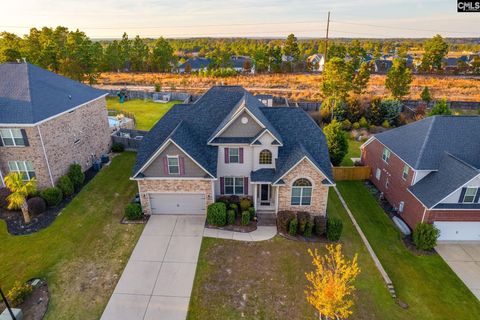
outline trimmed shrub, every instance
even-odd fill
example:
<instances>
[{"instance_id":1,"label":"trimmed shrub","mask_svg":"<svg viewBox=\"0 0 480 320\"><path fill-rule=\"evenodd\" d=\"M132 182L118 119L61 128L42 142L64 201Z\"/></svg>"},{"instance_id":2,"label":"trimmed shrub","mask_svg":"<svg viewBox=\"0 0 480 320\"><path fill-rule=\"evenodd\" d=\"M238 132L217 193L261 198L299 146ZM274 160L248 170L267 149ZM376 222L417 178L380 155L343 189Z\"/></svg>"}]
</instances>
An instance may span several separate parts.
<instances>
[{"instance_id":1,"label":"trimmed shrub","mask_svg":"<svg viewBox=\"0 0 480 320\"><path fill-rule=\"evenodd\" d=\"M71 164L69 168L68 174L67 174L71 181L75 189L78 190L81 188L85 180L85 176L80 165L78 164Z\"/></svg>"},{"instance_id":2,"label":"trimmed shrub","mask_svg":"<svg viewBox=\"0 0 480 320\"><path fill-rule=\"evenodd\" d=\"M418 223L415 228L412 235L413 241L417 249L424 250L431 250L436 246L437 240L440 235L440 231L432 224L426 223Z\"/></svg>"},{"instance_id":3,"label":"trimmed shrub","mask_svg":"<svg viewBox=\"0 0 480 320\"><path fill-rule=\"evenodd\" d=\"M210 204L207 209L207 218L208 224L216 226L223 226L226 224L227 220L227 214L226 207L225 203L219 202L215 202L217 203Z\"/></svg>"},{"instance_id":4,"label":"trimmed shrub","mask_svg":"<svg viewBox=\"0 0 480 320\"><path fill-rule=\"evenodd\" d=\"M290 221L296 217L296 214L292 211L279 211L277 214L277 218L278 224L280 231L285 232L285 233L288 232L290 223Z\"/></svg>"},{"instance_id":5,"label":"trimmed shrub","mask_svg":"<svg viewBox=\"0 0 480 320\"><path fill-rule=\"evenodd\" d=\"M218 198L216 202L221 202L226 204L228 208L229 202L229 197L227 196L221 196L219 197Z\"/></svg>"},{"instance_id":6,"label":"trimmed shrub","mask_svg":"<svg viewBox=\"0 0 480 320\"><path fill-rule=\"evenodd\" d=\"M16 281L11 289L7 292L6 296L13 306L15 307L23 303L24 302L26 297L31 293L33 289L31 285L27 283L23 283L23 285L20 281Z\"/></svg>"},{"instance_id":7,"label":"trimmed shrub","mask_svg":"<svg viewBox=\"0 0 480 320\"><path fill-rule=\"evenodd\" d=\"M303 235L308 238L312 236L313 229L314 225L313 221L309 220L310 221L307 221Z\"/></svg>"},{"instance_id":8,"label":"trimmed shrub","mask_svg":"<svg viewBox=\"0 0 480 320\"><path fill-rule=\"evenodd\" d=\"M296 236L298 229L298 220L295 216L295 218L291 219L289 223L288 233L292 236Z\"/></svg>"},{"instance_id":9,"label":"trimmed shrub","mask_svg":"<svg viewBox=\"0 0 480 320\"><path fill-rule=\"evenodd\" d=\"M315 233L317 236L321 236L325 234L326 230L326 217L324 216L314 216L314 225Z\"/></svg>"},{"instance_id":10,"label":"trimmed shrub","mask_svg":"<svg viewBox=\"0 0 480 320\"><path fill-rule=\"evenodd\" d=\"M131 203L127 205L124 210L124 217L128 219L129 220L137 220L141 219L142 215L142 209L140 204L136 203Z\"/></svg>"},{"instance_id":11,"label":"trimmed shrub","mask_svg":"<svg viewBox=\"0 0 480 320\"><path fill-rule=\"evenodd\" d=\"M248 207L248 212L249 210L251 220L253 220L255 218L256 214L255 209L254 207L250 207L249 209Z\"/></svg>"},{"instance_id":12,"label":"trimmed shrub","mask_svg":"<svg viewBox=\"0 0 480 320\"><path fill-rule=\"evenodd\" d=\"M327 239L330 241L338 241L340 238L342 233L343 227L343 222L339 218L329 217L327 220Z\"/></svg>"},{"instance_id":13,"label":"trimmed shrub","mask_svg":"<svg viewBox=\"0 0 480 320\"><path fill-rule=\"evenodd\" d=\"M242 225L246 226L247 225L250 223L250 215L249 211L243 211L242 214L241 219Z\"/></svg>"},{"instance_id":14,"label":"trimmed shrub","mask_svg":"<svg viewBox=\"0 0 480 320\"><path fill-rule=\"evenodd\" d=\"M46 204L44 199L40 197L34 197L27 200L28 210L30 214L34 215L38 215L46 211Z\"/></svg>"},{"instance_id":15,"label":"trimmed shrub","mask_svg":"<svg viewBox=\"0 0 480 320\"><path fill-rule=\"evenodd\" d=\"M242 211L248 210L252 205L252 201L248 198L242 198L240 201L240 207Z\"/></svg>"},{"instance_id":16,"label":"trimmed shrub","mask_svg":"<svg viewBox=\"0 0 480 320\"><path fill-rule=\"evenodd\" d=\"M3 187L1 188L0 189L0 208L6 208L8 204L7 199L6 199L11 193L11 192L8 188L4 187Z\"/></svg>"},{"instance_id":17,"label":"trimmed shrub","mask_svg":"<svg viewBox=\"0 0 480 320\"><path fill-rule=\"evenodd\" d=\"M230 203L229 208L235 211L236 215L237 214L239 213L238 206L238 205L234 203Z\"/></svg>"},{"instance_id":18,"label":"trimmed shrub","mask_svg":"<svg viewBox=\"0 0 480 320\"><path fill-rule=\"evenodd\" d=\"M367 130L369 126L367 121L365 117L361 117L363 118L360 118L359 123L358 121L359 127L363 128L367 128Z\"/></svg>"},{"instance_id":19,"label":"trimmed shrub","mask_svg":"<svg viewBox=\"0 0 480 320\"><path fill-rule=\"evenodd\" d=\"M72 182L69 177L70 176L65 175L61 177L60 177L57 183L57 187L61 190L64 196L69 196L73 194L74 192L74 186Z\"/></svg>"},{"instance_id":20,"label":"trimmed shrub","mask_svg":"<svg viewBox=\"0 0 480 320\"><path fill-rule=\"evenodd\" d=\"M227 210L227 224L231 225L235 223L235 221L236 215L234 210L230 209L231 210Z\"/></svg>"},{"instance_id":21,"label":"trimmed shrub","mask_svg":"<svg viewBox=\"0 0 480 320\"><path fill-rule=\"evenodd\" d=\"M125 148L123 144L116 142L118 143L113 143L111 149L111 151L115 153L119 153L123 152Z\"/></svg>"},{"instance_id":22,"label":"trimmed shrub","mask_svg":"<svg viewBox=\"0 0 480 320\"><path fill-rule=\"evenodd\" d=\"M51 207L56 206L61 202L63 198L63 194L61 190L59 188L55 187L51 187L51 188L44 189L41 193L41 197L46 201L47 205Z\"/></svg>"},{"instance_id":23,"label":"trimmed shrub","mask_svg":"<svg viewBox=\"0 0 480 320\"><path fill-rule=\"evenodd\" d=\"M234 204L236 204L238 206L240 203L240 199L239 197L235 195L231 195L229 198L229 203Z\"/></svg>"},{"instance_id":24,"label":"trimmed shrub","mask_svg":"<svg viewBox=\"0 0 480 320\"><path fill-rule=\"evenodd\" d=\"M299 212L297 213L298 225L298 231L301 235L302 234L305 232L305 228L307 223L310 219L310 214L307 212Z\"/></svg>"}]
</instances>

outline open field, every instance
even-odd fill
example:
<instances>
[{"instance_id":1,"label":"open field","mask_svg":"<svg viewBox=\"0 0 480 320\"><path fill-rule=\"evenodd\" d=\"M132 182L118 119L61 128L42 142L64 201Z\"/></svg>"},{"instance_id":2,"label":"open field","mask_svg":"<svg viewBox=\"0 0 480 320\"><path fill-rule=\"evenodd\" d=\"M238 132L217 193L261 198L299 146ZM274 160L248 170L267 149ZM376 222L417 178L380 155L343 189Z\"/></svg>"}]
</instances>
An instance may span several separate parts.
<instances>
[{"instance_id":1,"label":"open field","mask_svg":"<svg viewBox=\"0 0 480 320\"><path fill-rule=\"evenodd\" d=\"M329 193L328 213L332 216L340 217L345 223L341 241L344 247L344 252L349 259L358 252L361 272L356 282L357 290L354 297L355 304L352 319L478 319L480 312L480 304L470 292L438 255L430 256L416 256L404 246L397 231L382 210L361 183L339 182L342 193L349 203L366 234L394 282L399 298L410 306L403 310L390 296L384 283L335 193ZM313 309L306 301L304 294L306 283L304 272L311 270L311 259L307 252L307 248L317 248L324 253L324 244L291 241L278 236L272 240L252 243L208 238L203 239L190 306L188 319L318 319Z\"/></svg>"},{"instance_id":2,"label":"open field","mask_svg":"<svg viewBox=\"0 0 480 320\"><path fill-rule=\"evenodd\" d=\"M136 124L136 129L141 130L150 130L157 121L174 105L182 101L171 101L167 103L159 103L148 100L146 101L138 99L133 99L125 102L121 104L118 98L107 98L107 109L112 110L117 110L127 112L135 116Z\"/></svg>"},{"instance_id":3,"label":"open field","mask_svg":"<svg viewBox=\"0 0 480 320\"><path fill-rule=\"evenodd\" d=\"M83 189L65 209L52 225L36 233L25 236L12 236L7 231L5 222L0 219L0 282L4 290L8 290L15 280L24 281L34 277L47 278L51 297L46 320L74 319L89 320L99 319L138 238L144 225L125 225L119 223L125 206L133 197L137 189L136 183L128 179L135 159L135 153L124 153L112 159L112 164L103 170L91 181Z\"/></svg>"},{"instance_id":4,"label":"open field","mask_svg":"<svg viewBox=\"0 0 480 320\"><path fill-rule=\"evenodd\" d=\"M274 74L242 75L224 78L202 77L194 75L190 75L155 73L102 73L98 80L99 85L137 85L152 90L155 83L161 84L164 90L174 89L195 92L204 92L211 86L216 84L241 85L253 93L267 93L290 98L294 100L316 100L321 99L320 93L321 75L313 74ZM420 93L424 86L428 86L433 97L437 98L446 97L450 100L463 101L480 101L480 77L475 77L415 75L413 80L411 92L407 99L419 99ZM375 96L384 96L388 95L384 85L386 75L372 75L366 95Z\"/></svg>"}]
</instances>

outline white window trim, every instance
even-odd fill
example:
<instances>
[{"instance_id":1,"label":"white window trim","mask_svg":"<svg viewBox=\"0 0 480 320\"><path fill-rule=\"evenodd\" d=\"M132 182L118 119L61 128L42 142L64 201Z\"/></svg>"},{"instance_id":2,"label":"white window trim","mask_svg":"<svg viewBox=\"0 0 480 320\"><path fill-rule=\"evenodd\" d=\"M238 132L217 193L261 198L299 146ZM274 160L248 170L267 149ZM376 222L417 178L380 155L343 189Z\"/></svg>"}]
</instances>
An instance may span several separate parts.
<instances>
[{"instance_id":1,"label":"white window trim","mask_svg":"<svg viewBox=\"0 0 480 320\"><path fill-rule=\"evenodd\" d=\"M402 179L406 181L407 180L410 169L408 165L404 164L403 170L402 173Z\"/></svg>"},{"instance_id":2,"label":"white window trim","mask_svg":"<svg viewBox=\"0 0 480 320\"><path fill-rule=\"evenodd\" d=\"M379 182L381 178L381 169L379 168L376 169L375 177Z\"/></svg>"},{"instance_id":3,"label":"white window trim","mask_svg":"<svg viewBox=\"0 0 480 320\"><path fill-rule=\"evenodd\" d=\"M1 128L1 130L9 131L8 132L10 133L10 137L5 137L11 139L12 139L13 145L6 145L5 142L4 137L1 133L1 131L0 132L0 137L2 140L2 145L5 147L25 147L25 141L23 137L21 129L17 128ZM23 144L17 144L14 137L13 132L14 130L18 130L19 133L20 131L20 135L23 141Z\"/></svg>"},{"instance_id":4,"label":"white window trim","mask_svg":"<svg viewBox=\"0 0 480 320\"><path fill-rule=\"evenodd\" d=\"M272 151L271 151L267 149L264 149L260 151L259 156L259 165L271 165L273 162L273 155ZM262 163L262 153L266 151L269 152L270 156L270 162L268 163Z\"/></svg>"},{"instance_id":5,"label":"white window trim","mask_svg":"<svg viewBox=\"0 0 480 320\"><path fill-rule=\"evenodd\" d=\"M388 148L384 147L384 149L382 153L382 160L386 163L388 164L389 163L390 155L391 157L391 152ZM388 154L388 156L384 157L385 154Z\"/></svg>"},{"instance_id":6,"label":"white window trim","mask_svg":"<svg viewBox=\"0 0 480 320\"><path fill-rule=\"evenodd\" d=\"M399 206L398 212L399 211L401 213L403 213L404 209L404 205L405 205L404 201L400 201Z\"/></svg>"},{"instance_id":7,"label":"white window trim","mask_svg":"<svg viewBox=\"0 0 480 320\"><path fill-rule=\"evenodd\" d=\"M240 148L238 147L233 147L228 149L228 157L229 163L235 164L239 164L240 162ZM232 158L231 151L233 150L237 150L237 156L236 154L237 160L237 161L233 162L231 156Z\"/></svg>"},{"instance_id":8,"label":"white window trim","mask_svg":"<svg viewBox=\"0 0 480 320\"><path fill-rule=\"evenodd\" d=\"M293 180L292 187L290 199L290 205L293 206L311 206L313 194L313 186L312 182L308 179L304 178L301 178ZM299 204L292 204L293 192L294 188L300 188ZM293 184L299 179L305 179L310 182L310 186L294 186ZM308 188L310 189L310 196L305 196L305 198L310 198L309 204L302 204L304 196L304 189L305 189Z\"/></svg>"},{"instance_id":9,"label":"white window trim","mask_svg":"<svg viewBox=\"0 0 480 320\"><path fill-rule=\"evenodd\" d=\"M224 183L223 194L226 195L245 195L245 177L238 177L226 176L228 177L224 177L224 180L223 185ZM236 181L237 179L241 179L242 181L242 193L236 193L235 191ZM233 188L233 193L227 193L226 190L227 188L226 179L232 179L232 183L234 183L230 186Z\"/></svg>"},{"instance_id":10,"label":"white window trim","mask_svg":"<svg viewBox=\"0 0 480 320\"><path fill-rule=\"evenodd\" d=\"M477 195L479 188L474 186L467 186L466 189L465 193L462 200L462 203L466 203L468 204L475 203L475 199ZM465 201L465 196L466 198L467 194L468 189L475 189L475 194L473 196L472 201Z\"/></svg>"},{"instance_id":11,"label":"white window trim","mask_svg":"<svg viewBox=\"0 0 480 320\"><path fill-rule=\"evenodd\" d=\"M28 181L32 180L33 177L30 176L27 166L27 162L31 162L33 168L33 163L30 161L17 161L13 160L15 161L8 161L8 167L11 173L12 172L16 172L22 174L25 172L28 179L23 181ZM22 172L18 166L18 163L23 163L24 166L26 170ZM10 165L10 163L14 163L15 164L16 170L11 170ZM33 170L29 172L33 172L36 177L35 167Z\"/></svg>"},{"instance_id":12,"label":"white window trim","mask_svg":"<svg viewBox=\"0 0 480 320\"><path fill-rule=\"evenodd\" d=\"M171 175L180 175L180 164L179 157L178 155L174 156L171 156L167 155L167 162L168 174ZM170 164L169 160L171 159L175 159L177 160L177 164L178 172L174 173L171 172L170 167L171 167ZM174 167L173 164L172 167Z\"/></svg>"}]
</instances>

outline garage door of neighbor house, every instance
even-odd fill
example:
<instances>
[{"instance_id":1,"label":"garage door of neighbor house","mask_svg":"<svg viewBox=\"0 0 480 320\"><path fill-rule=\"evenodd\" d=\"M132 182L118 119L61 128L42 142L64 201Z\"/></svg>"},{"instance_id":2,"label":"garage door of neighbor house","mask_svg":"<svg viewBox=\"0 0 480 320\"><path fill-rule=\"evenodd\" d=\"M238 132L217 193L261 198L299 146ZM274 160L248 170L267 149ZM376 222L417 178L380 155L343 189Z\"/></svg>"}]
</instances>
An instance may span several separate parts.
<instances>
[{"instance_id":1,"label":"garage door of neighbor house","mask_svg":"<svg viewBox=\"0 0 480 320\"><path fill-rule=\"evenodd\" d=\"M152 214L205 214L205 194L183 193L151 193L150 196L150 202L151 210Z\"/></svg>"},{"instance_id":2,"label":"garage door of neighbor house","mask_svg":"<svg viewBox=\"0 0 480 320\"><path fill-rule=\"evenodd\" d=\"M440 236L438 240L453 241L473 241L475 240L480 241L480 222L442 222L438 221L433 223L441 232Z\"/></svg>"}]
</instances>

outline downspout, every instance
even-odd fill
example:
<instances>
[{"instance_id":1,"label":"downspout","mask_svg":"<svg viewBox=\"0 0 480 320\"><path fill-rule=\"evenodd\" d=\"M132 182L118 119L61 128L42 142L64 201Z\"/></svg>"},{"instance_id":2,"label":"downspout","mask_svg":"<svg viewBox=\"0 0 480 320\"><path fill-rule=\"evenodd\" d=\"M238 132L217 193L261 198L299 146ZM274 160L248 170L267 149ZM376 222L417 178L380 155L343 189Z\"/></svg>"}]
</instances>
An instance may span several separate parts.
<instances>
[{"instance_id":1,"label":"downspout","mask_svg":"<svg viewBox=\"0 0 480 320\"><path fill-rule=\"evenodd\" d=\"M278 202L279 196L279 192L280 186L276 186L276 196L275 207L275 211L276 215L278 212L278 208L279 204Z\"/></svg>"},{"instance_id":2,"label":"downspout","mask_svg":"<svg viewBox=\"0 0 480 320\"><path fill-rule=\"evenodd\" d=\"M1 168L0 170L0 177L2 184L3 187L5 187L4 179L2 173Z\"/></svg>"},{"instance_id":3,"label":"downspout","mask_svg":"<svg viewBox=\"0 0 480 320\"><path fill-rule=\"evenodd\" d=\"M43 140L43 137L40 130L40 125L38 125L37 128L39 134L42 147L44 155L45 160L47 165L47 168L49 173L50 181L51 181L52 187L54 187L54 183L52 175L51 170L48 159L45 148Z\"/></svg>"},{"instance_id":4,"label":"downspout","mask_svg":"<svg viewBox=\"0 0 480 320\"><path fill-rule=\"evenodd\" d=\"M424 210L421 222L422 224L424 221L425 217L427 209L428 208L424 207Z\"/></svg>"}]
</instances>

